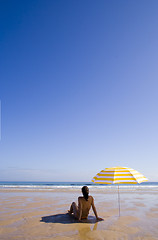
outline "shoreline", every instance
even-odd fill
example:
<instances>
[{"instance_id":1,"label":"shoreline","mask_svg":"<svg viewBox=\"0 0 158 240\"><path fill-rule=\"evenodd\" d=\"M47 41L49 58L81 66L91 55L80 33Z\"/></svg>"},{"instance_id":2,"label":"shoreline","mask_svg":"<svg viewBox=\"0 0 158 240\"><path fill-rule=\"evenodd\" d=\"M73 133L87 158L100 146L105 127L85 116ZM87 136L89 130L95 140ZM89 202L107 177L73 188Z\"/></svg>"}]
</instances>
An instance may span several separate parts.
<instances>
[{"instance_id":1,"label":"shoreline","mask_svg":"<svg viewBox=\"0 0 158 240\"><path fill-rule=\"evenodd\" d=\"M10 192L39 192L43 193L50 192L74 192L81 193L81 187L79 188L63 188L57 187L59 188L48 188L42 189L34 188L30 189L24 188L6 188L0 189L0 193ZM149 194L156 194L158 193L158 189L156 188L128 188L130 189L124 188L119 188L119 192L123 194L124 193L128 193L132 194L136 193ZM109 193L110 194L116 193L118 192L118 188L89 188L90 192L93 193L100 193L104 194Z\"/></svg>"}]
</instances>

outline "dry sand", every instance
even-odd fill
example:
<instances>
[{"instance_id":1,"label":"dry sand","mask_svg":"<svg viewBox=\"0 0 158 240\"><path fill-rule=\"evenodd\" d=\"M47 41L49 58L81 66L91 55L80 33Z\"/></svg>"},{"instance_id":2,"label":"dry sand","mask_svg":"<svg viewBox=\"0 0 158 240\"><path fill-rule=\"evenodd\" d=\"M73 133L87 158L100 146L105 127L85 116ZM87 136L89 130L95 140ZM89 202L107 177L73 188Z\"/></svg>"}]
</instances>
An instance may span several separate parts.
<instances>
[{"instance_id":1,"label":"dry sand","mask_svg":"<svg viewBox=\"0 0 158 240\"><path fill-rule=\"evenodd\" d=\"M118 211L117 192L99 191L91 191L91 195L93 195L95 199L95 203L99 216L104 218L104 221L100 222L96 222L93 212L91 211L88 219L81 223L75 220L67 214L71 201L77 201L77 197L80 195L80 191L76 190L61 190L55 191L56 190L50 192L30 191L0 191L0 210L1 214L0 223L0 240L48 240L52 239L59 240L69 240L73 239L78 240L150 240L158 240L158 197L157 193L141 192L120 192L121 202L121 216L118 218Z\"/></svg>"}]
</instances>

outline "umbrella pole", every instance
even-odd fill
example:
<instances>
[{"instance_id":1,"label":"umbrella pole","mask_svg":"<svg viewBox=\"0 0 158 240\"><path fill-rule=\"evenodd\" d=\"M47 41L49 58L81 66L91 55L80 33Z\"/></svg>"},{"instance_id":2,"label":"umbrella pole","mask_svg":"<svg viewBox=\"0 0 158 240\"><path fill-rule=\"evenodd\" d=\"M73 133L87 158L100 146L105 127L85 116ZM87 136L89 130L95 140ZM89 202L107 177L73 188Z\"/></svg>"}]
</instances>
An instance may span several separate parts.
<instances>
[{"instance_id":1,"label":"umbrella pole","mask_svg":"<svg viewBox=\"0 0 158 240\"><path fill-rule=\"evenodd\" d=\"M118 199L119 211L119 218L120 216L120 200L119 187L119 183L118 185Z\"/></svg>"}]
</instances>

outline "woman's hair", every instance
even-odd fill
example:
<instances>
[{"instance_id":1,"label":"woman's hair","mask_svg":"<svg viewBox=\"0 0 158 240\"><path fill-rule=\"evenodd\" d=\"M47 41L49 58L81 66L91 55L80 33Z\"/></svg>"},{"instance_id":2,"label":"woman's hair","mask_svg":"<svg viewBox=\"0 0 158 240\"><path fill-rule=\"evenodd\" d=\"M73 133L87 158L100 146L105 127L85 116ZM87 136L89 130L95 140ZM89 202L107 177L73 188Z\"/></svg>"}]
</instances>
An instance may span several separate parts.
<instances>
[{"instance_id":1,"label":"woman's hair","mask_svg":"<svg viewBox=\"0 0 158 240\"><path fill-rule=\"evenodd\" d=\"M88 200L89 190L87 186L83 186L82 188L82 192L84 197L87 202Z\"/></svg>"}]
</instances>

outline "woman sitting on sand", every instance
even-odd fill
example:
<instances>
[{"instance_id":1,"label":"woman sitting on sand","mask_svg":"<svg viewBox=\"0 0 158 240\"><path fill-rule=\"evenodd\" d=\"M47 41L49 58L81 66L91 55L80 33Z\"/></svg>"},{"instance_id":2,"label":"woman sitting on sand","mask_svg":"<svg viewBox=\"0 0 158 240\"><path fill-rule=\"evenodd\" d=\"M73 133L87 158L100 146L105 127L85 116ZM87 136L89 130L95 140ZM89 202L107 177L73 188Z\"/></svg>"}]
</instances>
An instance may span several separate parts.
<instances>
[{"instance_id":1,"label":"woman sitting on sand","mask_svg":"<svg viewBox=\"0 0 158 240\"><path fill-rule=\"evenodd\" d=\"M72 203L69 211L67 212L71 215L74 214L74 217L80 221L83 219L87 219L89 212L89 211L92 205L92 207L93 211L96 217L97 221L99 221L103 220L102 218L98 217L96 209L94 204L94 200L92 196L89 196L89 190L87 186L86 186L82 187L82 189L83 197L79 197L78 200L78 207L75 202Z\"/></svg>"}]
</instances>

